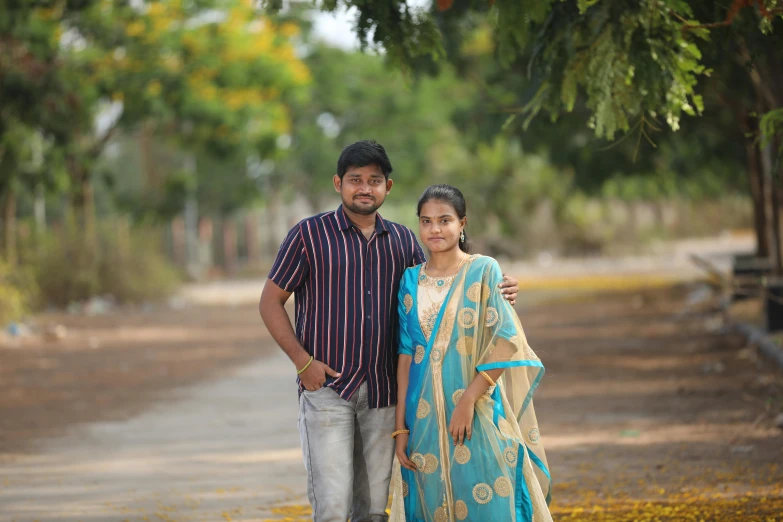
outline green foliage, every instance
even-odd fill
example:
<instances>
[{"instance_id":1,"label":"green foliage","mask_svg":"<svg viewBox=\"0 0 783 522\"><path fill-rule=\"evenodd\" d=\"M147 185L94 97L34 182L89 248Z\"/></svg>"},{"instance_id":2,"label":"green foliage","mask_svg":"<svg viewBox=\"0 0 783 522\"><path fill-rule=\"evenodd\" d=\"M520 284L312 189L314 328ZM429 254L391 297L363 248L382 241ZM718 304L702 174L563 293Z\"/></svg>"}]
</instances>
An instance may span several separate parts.
<instances>
[{"instance_id":1,"label":"green foliage","mask_svg":"<svg viewBox=\"0 0 783 522\"><path fill-rule=\"evenodd\" d=\"M0 10L0 31L3 35L0 45L0 97L3 105L0 114L0 195L10 190L18 191L40 184L53 188L63 186L63 156L61 147L67 139L67 134L62 131L65 122L72 125L79 121L79 112L83 104L78 88L71 75L62 75L62 64L59 60L61 30L95 3L86 0L75 2L16 2Z\"/></svg>"},{"instance_id":2,"label":"green foliage","mask_svg":"<svg viewBox=\"0 0 783 522\"><path fill-rule=\"evenodd\" d=\"M573 171L575 187L595 196L601 194L603 184L608 180L632 176L669 172L676 177L681 188L685 183L694 188L700 183L711 187L717 184L729 190L745 187L743 167L745 160L745 151L740 130L736 125L734 111L722 108L709 111L700 118L682 119L679 133L655 132L654 127L665 129L650 117L632 124L632 131L609 147L584 125L592 113L585 105L575 74L564 79L570 87L570 100L566 99L563 103L573 104L573 111L560 114L554 124L543 118L535 118L531 108L544 102L549 92L528 81L522 71L504 69L494 58L497 45L492 39L493 30L483 17L448 11L441 16L445 44L458 75L474 86L470 102L455 112L452 119L463 135L464 145L473 151L476 143L491 141L499 131L518 140L526 151L543 155L559 169ZM710 104L716 105L723 94L719 84L707 89ZM645 146L648 138L654 141L656 147Z\"/></svg>"},{"instance_id":3,"label":"green foliage","mask_svg":"<svg viewBox=\"0 0 783 522\"><path fill-rule=\"evenodd\" d=\"M468 233L480 250L511 255L527 254L527 244L536 234L535 225L531 223L532 217L544 206L550 209L555 219L562 214L563 207L574 192L571 172L554 168L542 155L524 152L518 141L497 136L492 142L479 144L474 155L456 136L443 136L443 140L431 151L428 183L447 183L457 186L467 198L469 209Z\"/></svg>"},{"instance_id":4,"label":"green foliage","mask_svg":"<svg viewBox=\"0 0 783 522\"><path fill-rule=\"evenodd\" d=\"M146 1L143 9L130 3L101 1L25 3L0 15L0 24L7 36L0 44L0 96L4 107L0 117L0 162L0 194L11 187L11 181L23 188L43 184L54 190L80 190L91 182L98 158L119 129L132 132L144 123L159 136L203 155L221 156L268 153L270 141L290 130L289 102L300 99L310 74L295 52L293 43L299 32L297 25L259 17L251 2L242 0ZM118 115L100 130L94 125L98 114L112 106ZM40 144L34 169L23 163L37 134ZM244 176L244 171L233 171L234 176ZM62 173L67 172L69 178L64 184Z\"/></svg>"},{"instance_id":5,"label":"green foliage","mask_svg":"<svg viewBox=\"0 0 783 522\"><path fill-rule=\"evenodd\" d=\"M181 280L180 275L168 262L161 248L160 230L140 228L130 232L128 244L118 243L116 249L111 249L111 239L104 240L109 248L102 256L99 272L99 278L101 286L101 293L111 295L120 302L133 303L159 300L171 295Z\"/></svg>"},{"instance_id":6,"label":"green foliage","mask_svg":"<svg viewBox=\"0 0 783 522\"><path fill-rule=\"evenodd\" d=\"M766 146L774 141L777 136L779 140L779 144L778 156L783 157L783 107L770 111L761 117L759 128L760 127L762 137L762 145Z\"/></svg>"},{"instance_id":7,"label":"green foliage","mask_svg":"<svg viewBox=\"0 0 783 522\"><path fill-rule=\"evenodd\" d=\"M72 226L68 226L62 233L48 237L44 242L43 254L34 261L37 281L41 290L41 300L43 305L65 306L72 301L84 300L101 294L101 284L98 272L99 260L91 253L93 246L87 239L84 233Z\"/></svg>"},{"instance_id":8,"label":"green foliage","mask_svg":"<svg viewBox=\"0 0 783 522\"><path fill-rule=\"evenodd\" d=\"M0 327L10 322L21 319L25 314L29 312L36 302L38 291L35 281L30 270L23 268L12 268L0 261Z\"/></svg>"},{"instance_id":9,"label":"green foliage","mask_svg":"<svg viewBox=\"0 0 783 522\"><path fill-rule=\"evenodd\" d=\"M578 0L577 3L580 14L584 14L587 10L588 9L600 1L601 0Z\"/></svg>"},{"instance_id":10,"label":"green foliage","mask_svg":"<svg viewBox=\"0 0 783 522\"><path fill-rule=\"evenodd\" d=\"M0 97L3 101L3 110L0 119L0 133L4 132L6 119L15 120L30 127L45 129L45 133L58 128L65 122L72 124L82 105L80 93L72 82L73 76L63 73L62 63L58 60L61 49L60 40L64 28L95 5L97 1L84 0L63 2L14 2L12 6L6 6L0 10L0 32L4 35L0 48L0 68L3 72L0 82Z\"/></svg>"},{"instance_id":11,"label":"green foliage","mask_svg":"<svg viewBox=\"0 0 783 522\"><path fill-rule=\"evenodd\" d=\"M426 10L410 6L406 0L367 1L363 0L324 0L320 6L325 11L332 12L340 8L350 9L356 7L358 14L356 21L356 31L363 49L372 48L383 49L390 62L406 68L423 56L442 57L442 51L438 30L434 21ZM270 12L277 13L283 5L279 0L262 0L261 4Z\"/></svg>"},{"instance_id":12,"label":"green foliage","mask_svg":"<svg viewBox=\"0 0 783 522\"><path fill-rule=\"evenodd\" d=\"M385 68L381 58L360 53L352 53L315 44L305 62L312 73L311 96L308 102L294 104L292 111L294 118L291 149L278 161L268 180L271 185L288 187L307 198L318 209L327 196L337 197L331 183L342 147L362 139L375 139L385 147L390 156L394 169L392 177L395 183L393 199L416 197L427 184L429 151L443 139L444 133L449 133L453 124L451 118L454 112L468 107L474 95L472 85L460 83L447 69L436 78L423 78L411 86L398 71Z\"/></svg>"},{"instance_id":13,"label":"green foliage","mask_svg":"<svg viewBox=\"0 0 783 522\"><path fill-rule=\"evenodd\" d=\"M171 293L179 281L179 276L166 260L161 248L158 231L141 229L130 230L122 221L107 221L99 226L97 238L97 248L92 248L89 239L72 225L48 237L42 255L29 254L34 264L42 304L64 306L73 301L82 301L94 296L110 295L120 303L132 303L163 298Z\"/></svg>"},{"instance_id":14,"label":"green foliage","mask_svg":"<svg viewBox=\"0 0 783 522\"><path fill-rule=\"evenodd\" d=\"M662 117L673 130L679 129L682 111L692 115L703 111L703 103L696 91L698 79L707 71L700 62L701 54L693 41L696 36L693 31L682 31L682 24L675 15L690 16L690 9L686 4L661 7L660 2L646 1L630 3L605 1L601 2L581 2L577 8L568 2L553 7L548 25L542 25L516 18L516 22L529 27L527 33L535 35L535 39L523 41L512 47L502 33L498 34L501 57L510 65L532 45L541 49L530 57L529 67L546 95L536 99L529 112L547 111L554 117L574 109L579 92L584 92L586 106L590 112L589 125L599 137L613 138L617 132L631 130L633 120L646 116L650 118Z\"/></svg>"},{"instance_id":15,"label":"green foliage","mask_svg":"<svg viewBox=\"0 0 783 522\"><path fill-rule=\"evenodd\" d=\"M454 20L471 20L474 14L484 15L493 25L497 59L511 75L524 75L527 79L526 98L521 105L526 124L540 112L548 112L553 119L574 109L581 95L589 112L589 123L597 136L611 139L619 132L626 132L639 125L640 133L647 133L664 121L672 130L680 129L682 114L697 115L704 111L704 101L698 90L699 81L711 73L705 62L703 51L722 43L711 39L725 24L701 25L695 15L726 16L711 3L689 2L681 0L643 0L636 2L621 0L584 0L568 1L498 0L494 2L457 2L444 13L433 14L441 30L432 29L426 17L396 26L373 41L385 49L395 60L410 58L403 50L414 41L434 42L418 50L439 56L443 40L449 50L449 38L465 28ZM357 7L360 20L372 20L376 32L394 26L396 12L406 12L407 3L399 0L373 2L329 1L326 7L332 9L339 5ZM773 45L774 21L780 19L780 1L766 1L766 14L756 16L745 11L741 15L757 19L754 31L767 37L768 45ZM356 29L365 40L368 33L361 23ZM419 34L426 31L429 37L423 40Z\"/></svg>"},{"instance_id":16,"label":"green foliage","mask_svg":"<svg viewBox=\"0 0 783 522\"><path fill-rule=\"evenodd\" d=\"M457 1L445 12L404 9L402 0L324 2L325 9L356 5L360 36L368 48L382 48L383 54L345 52L311 41L307 23L297 7L276 18L262 17L241 0L205 0L197 2L147 1L149 9L139 12L124 2L84 2L83 7L16 13L16 45L37 58L29 63L49 67L47 85L4 53L0 59L14 74L0 78L0 93L17 101L0 115L0 184L12 178L21 215L31 214L31 188L47 184L50 219L62 210L55 192L77 190L83 177L91 182L100 219L121 213L140 223L150 216L166 220L180 214L187 198L195 198L200 215L226 215L256 204L280 205L288 195L303 195L316 211L333 205L337 197L330 183L341 148L358 139L375 138L387 148L394 165L394 190L383 210L384 216L414 224L411 205L424 187L437 181L455 184L469 196L471 228L488 252L525 255L555 232L538 228L536 220L548 215L566 239L586 251L625 237L607 224L611 213L595 201L600 197L620 206L675 198L708 199L743 189L744 138L732 109L706 111L700 119L683 118L727 98L753 104L752 83L715 45L714 30L682 28L707 17L705 3L604 0L533 0ZM50 302L65 302L98 293L134 294L123 273L148 295L158 277L138 275L125 254L108 264L102 251L123 251L104 230L91 239L70 231L67 244L59 242L46 249L49 270L67 262L74 268L62 282L42 275ZM748 69L759 64L767 41L751 11L747 20L758 39L748 38ZM94 130L94 116L106 107L122 108L118 118L105 133ZM432 74L415 76L384 66L385 61ZM58 46L51 42L69 41L64 28L83 37L81 44ZM761 121L771 133L779 128L774 111ZM600 141L625 131L628 137L606 148ZM219 7L225 16L199 16L209 7ZM652 134L669 126L681 132ZM639 146L649 138L656 150Z\"/></svg>"},{"instance_id":17,"label":"green foliage","mask_svg":"<svg viewBox=\"0 0 783 522\"><path fill-rule=\"evenodd\" d=\"M595 199L591 199L580 193L576 193L566 201L560 217L560 233L562 237L562 249L565 254L583 255L587 253L600 253L610 244L617 239L619 226L611 220L608 210L608 206Z\"/></svg>"}]
</instances>

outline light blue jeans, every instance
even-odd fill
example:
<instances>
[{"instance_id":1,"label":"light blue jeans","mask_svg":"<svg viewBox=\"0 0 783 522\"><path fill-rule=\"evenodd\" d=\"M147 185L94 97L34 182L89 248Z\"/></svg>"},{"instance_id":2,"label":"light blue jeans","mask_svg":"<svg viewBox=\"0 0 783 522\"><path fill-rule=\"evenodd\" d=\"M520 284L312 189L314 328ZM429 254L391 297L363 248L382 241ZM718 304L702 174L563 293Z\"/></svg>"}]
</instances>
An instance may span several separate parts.
<instances>
[{"instance_id":1,"label":"light blue jeans","mask_svg":"<svg viewBox=\"0 0 783 522\"><path fill-rule=\"evenodd\" d=\"M313 522L346 522L350 516L351 522L385 522L388 518L386 514L395 441L390 437L395 424L395 406L371 410L368 406L367 386L364 382L349 400L344 400L334 390L325 387L312 392L304 391L299 398L299 427L305 465L308 475L308 495L313 511Z\"/></svg>"}]
</instances>

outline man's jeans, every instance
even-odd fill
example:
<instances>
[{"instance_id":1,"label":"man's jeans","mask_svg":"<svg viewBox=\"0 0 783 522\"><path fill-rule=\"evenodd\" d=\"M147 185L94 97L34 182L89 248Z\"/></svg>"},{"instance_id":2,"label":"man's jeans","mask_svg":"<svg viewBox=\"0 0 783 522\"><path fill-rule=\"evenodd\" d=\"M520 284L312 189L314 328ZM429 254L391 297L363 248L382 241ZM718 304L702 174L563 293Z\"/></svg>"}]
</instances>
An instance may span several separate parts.
<instances>
[{"instance_id":1,"label":"man's jeans","mask_svg":"<svg viewBox=\"0 0 783 522\"><path fill-rule=\"evenodd\" d=\"M395 424L395 407L372 409L368 408L367 383L361 385L349 401L342 399L334 390L325 387L312 392L304 391L299 398L299 426L305 466L308 474L308 495L313 511L313 522L345 522L350 517L352 522L382 522L388 519L385 510L387 505L392 464L394 453L394 441L390 436Z\"/></svg>"}]
</instances>

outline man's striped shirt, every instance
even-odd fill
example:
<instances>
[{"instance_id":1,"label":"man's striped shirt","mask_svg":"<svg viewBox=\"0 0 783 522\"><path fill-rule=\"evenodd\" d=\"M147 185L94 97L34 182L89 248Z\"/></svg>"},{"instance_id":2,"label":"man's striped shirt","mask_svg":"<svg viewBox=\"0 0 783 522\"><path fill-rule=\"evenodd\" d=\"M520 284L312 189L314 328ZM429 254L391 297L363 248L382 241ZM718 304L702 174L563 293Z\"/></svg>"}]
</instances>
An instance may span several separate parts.
<instances>
[{"instance_id":1,"label":"man's striped shirt","mask_svg":"<svg viewBox=\"0 0 783 522\"><path fill-rule=\"evenodd\" d=\"M313 356L341 374L337 379L329 377L326 384L347 400L366 380L370 407L388 407L396 402L397 295L402 274L406 268L425 262L424 254L410 229L377 216L374 233L368 241L358 227L351 223L341 206L336 210L305 219L292 229L282 244L268 278L284 290L295 293L296 333L303 347Z\"/></svg>"}]
</instances>

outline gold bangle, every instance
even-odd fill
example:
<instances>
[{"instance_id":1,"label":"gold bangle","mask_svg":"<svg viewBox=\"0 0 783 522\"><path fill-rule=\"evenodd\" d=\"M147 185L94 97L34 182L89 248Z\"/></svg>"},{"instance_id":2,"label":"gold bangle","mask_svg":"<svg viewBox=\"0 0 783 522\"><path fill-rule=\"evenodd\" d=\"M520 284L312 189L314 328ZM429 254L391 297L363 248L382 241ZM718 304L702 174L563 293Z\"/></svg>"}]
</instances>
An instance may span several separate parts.
<instances>
[{"instance_id":1,"label":"gold bangle","mask_svg":"<svg viewBox=\"0 0 783 522\"><path fill-rule=\"evenodd\" d=\"M314 360L314 356L311 356L309 361L308 362L302 369L298 370L297 371L297 375L299 375L306 371L313 361Z\"/></svg>"},{"instance_id":2,"label":"gold bangle","mask_svg":"<svg viewBox=\"0 0 783 522\"><path fill-rule=\"evenodd\" d=\"M495 386L496 384L494 380L484 371L479 371L480 375L486 379L490 385L491 386Z\"/></svg>"},{"instance_id":3,"label":"gold bangle","mask_svg":"<svg viewBox=\"0 0 783 522\"><path fill-rule=\"evenodd\" d=\"M391 435L392 438L396 438L397 435L404 434L409 434L411 430L405 429L401 430L398 430L393 432Z\"/></svg>"}]
</instances>

